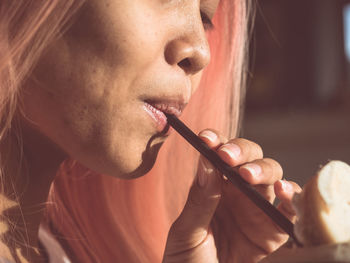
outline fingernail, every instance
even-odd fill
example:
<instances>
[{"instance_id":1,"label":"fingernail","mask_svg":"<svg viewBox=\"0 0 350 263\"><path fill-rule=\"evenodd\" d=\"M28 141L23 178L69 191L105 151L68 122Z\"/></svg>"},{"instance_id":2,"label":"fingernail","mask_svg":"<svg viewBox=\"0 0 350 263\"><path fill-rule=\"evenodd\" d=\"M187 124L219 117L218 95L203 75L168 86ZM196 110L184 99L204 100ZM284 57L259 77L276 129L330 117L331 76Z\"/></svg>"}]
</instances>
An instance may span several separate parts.
<instances>
[{"instance_id":1,"label":"fingernail","mask_svg":"<svg viewBox=\"0 0 350 263\"><path fill-rule=\"evenodd\" d=\"M252 176L256 178L260 176L259 175L262 173L262 169L261 166L253 163L251 163L243 165L240 169L246 169Z\"/></svg>"},{"instance_id":2,"label":"fingernail","mask_svg":"<svg viewBox=\"0 0 350 263\"><path fill-rule=\"evenodd\" d=\"M219 151L222 151L226 153L233 159L238 159L241 153L241 150L239 146L235 144L229 143L224 145L219 148Z\"/></svg>"},{"instance_id":3,"label":"fingernail","mask_svg":"<svg viewBox=\"0 0 350 263\"><path fill-rule=\"evenodd\" d=\"M213 132L209 130L205 130L199 133L200 138L201 137L203 137L207 139L212 142L215 142L217 138L217 135Z\"/></svg>"},{"instance_id":4,"label":"fingernail","mask_svg":"<svg viewBox=\"0 0 350 263\"><path fill-rule=\"evenodd\" d=\"M282 190L285 192L292 192L293 188L291 184L285 180L279 180L281 184Z\"/></svg>"},{"instance_id":5,"label":"fingernail","mask_svg":"<svg viewBox=\"0 0 350 263\"><path fill-rule=\"evenodd\" d=\"M198 183L200 187L204 187L207 185L208 181L208 176L210 176L213 172L214 174L214 168L212 168L212 167L207 160L203 159L201 159L200 162L200 169L198 172L198 176L197 174L198 179Z\"/></svg>"}]
</instances>

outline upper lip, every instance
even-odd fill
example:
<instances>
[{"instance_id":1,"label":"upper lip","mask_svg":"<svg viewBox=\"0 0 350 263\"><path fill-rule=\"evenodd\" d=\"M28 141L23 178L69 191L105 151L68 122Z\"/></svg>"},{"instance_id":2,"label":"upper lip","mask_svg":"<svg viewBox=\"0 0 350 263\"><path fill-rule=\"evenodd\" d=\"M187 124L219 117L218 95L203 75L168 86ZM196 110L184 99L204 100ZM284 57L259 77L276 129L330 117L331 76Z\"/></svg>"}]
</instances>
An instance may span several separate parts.
<instances>
[{"instance_id":1,"label":"upper lip","mask_svg":"<svg viewBox=\"0 0 350 263\"><path fill-rule=\"evenodd\" d=\"M173 99L156 98L152 99L146 99L145 102L149 104L155 108L163 112L168 114L172 114L178 117L182 114L182 112L187 104L188 103L183 100L179 99Z\"/></svg>"}]
</instances>

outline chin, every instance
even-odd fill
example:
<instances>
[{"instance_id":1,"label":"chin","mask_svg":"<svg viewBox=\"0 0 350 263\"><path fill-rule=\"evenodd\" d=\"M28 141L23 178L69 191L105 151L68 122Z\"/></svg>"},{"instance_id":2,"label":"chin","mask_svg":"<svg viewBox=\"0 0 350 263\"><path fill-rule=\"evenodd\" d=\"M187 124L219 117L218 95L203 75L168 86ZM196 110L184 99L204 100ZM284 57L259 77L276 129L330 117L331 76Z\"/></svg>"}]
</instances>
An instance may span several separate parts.
<instances>
[{"instance_id":1,"label":"chin","mask_svg":"<svg viewBox=\"0 0 350 263\"><path fill-rule=\"evenodd\" d=\"M101 167L104 172L102 173L108 175L122 179L133 179L138 178L148 173L153 167L155 163L160 149L165 139L161 140L151 140L147 145L144 151L138 155L134 153L136 158L131 158L124 162L111 163L111 165L106 170L106 167Z\"/></svg>"},{"instance_id":2,"label":"chin","mask_svg":"<svg viewBox=\"0 0 350 263\"><path fill-rule=\"evenodd\" d=\"M141 163L137 166L137 168L129 172L124 174L123 178L128 179L134 179L142 176L146 174L153 168L157 158L158 153L162 144L160 143L156 145L155 145L146 151L142 154L142 159Z\"/></svg>"}]
</instances>

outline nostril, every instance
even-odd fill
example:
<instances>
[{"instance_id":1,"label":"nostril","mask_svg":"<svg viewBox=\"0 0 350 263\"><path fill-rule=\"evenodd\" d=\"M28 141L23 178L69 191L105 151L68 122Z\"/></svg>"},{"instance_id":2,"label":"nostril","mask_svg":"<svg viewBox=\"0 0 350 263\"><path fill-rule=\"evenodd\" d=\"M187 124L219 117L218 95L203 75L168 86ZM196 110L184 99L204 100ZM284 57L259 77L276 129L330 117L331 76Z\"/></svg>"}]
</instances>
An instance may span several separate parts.
<instances>
[{"instance_id":1,"label":"nostril","mask_svg":"<svg viewBox=\"0 0 350 263\"><path fill-rule=\"evenodd\" d=\"M182 60L178 63L178 66L182 68L185 72L189 71L191 67L191 63L189 59L187 58Z\"/></svg>"},{"instance_id":2,"label":"nostril","mask_svg":"<svg viewBox=\"0 0 350 263\"><path fill-rule=\"evenodd\" d=\"M207 43L203 44L202 41L195 41L191 39L175 39L166 45L164 52L165 61L170 65L180 67L186 74L195 74L204 68L208 64L210 57L209 47Z\"/></svg>"}]
</instances>

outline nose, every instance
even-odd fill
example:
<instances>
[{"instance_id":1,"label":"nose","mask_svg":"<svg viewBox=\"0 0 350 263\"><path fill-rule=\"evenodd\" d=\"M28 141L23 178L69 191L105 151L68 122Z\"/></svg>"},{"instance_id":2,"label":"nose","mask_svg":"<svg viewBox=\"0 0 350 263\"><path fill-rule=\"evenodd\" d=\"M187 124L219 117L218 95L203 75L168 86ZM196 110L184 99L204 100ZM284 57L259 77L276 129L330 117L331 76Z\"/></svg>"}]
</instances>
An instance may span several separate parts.
<instances>
[{"instance_id":1,"label":"nose","mask_svg":"<svg viewBox=\"0 0 350 263\"><path fill-rule=\"evenodd\" d=\"M166 45L165 52L165 58L168 64L172 65L176 65L186 72L186 74L194 74L200 71L209 63L210 59L210 51L209 47L204 30L200 29L196 31L194 30L187 32L187 34L172 40Z\"/></svg>"}]
</instances>

